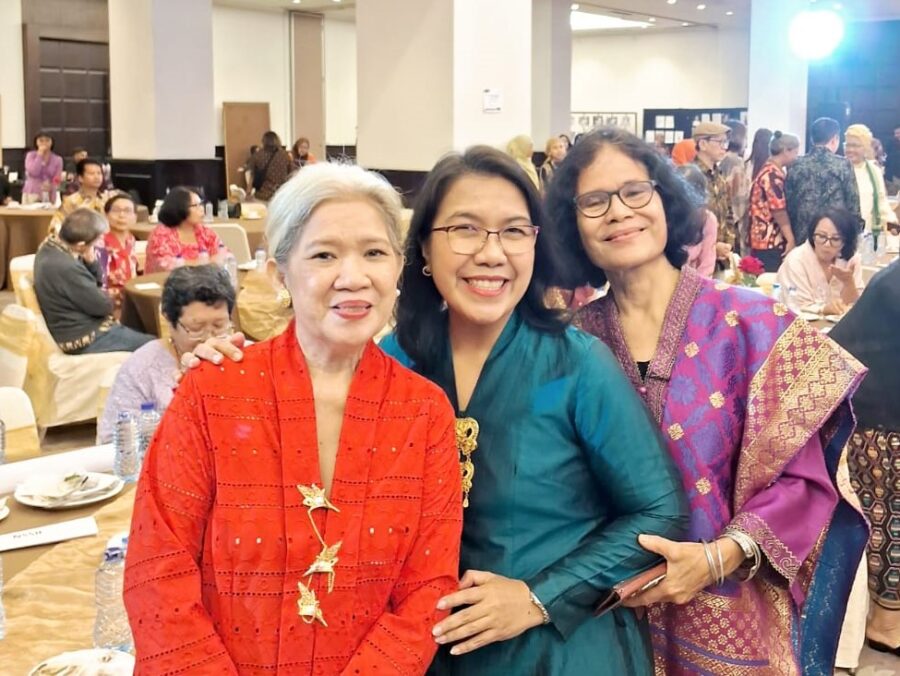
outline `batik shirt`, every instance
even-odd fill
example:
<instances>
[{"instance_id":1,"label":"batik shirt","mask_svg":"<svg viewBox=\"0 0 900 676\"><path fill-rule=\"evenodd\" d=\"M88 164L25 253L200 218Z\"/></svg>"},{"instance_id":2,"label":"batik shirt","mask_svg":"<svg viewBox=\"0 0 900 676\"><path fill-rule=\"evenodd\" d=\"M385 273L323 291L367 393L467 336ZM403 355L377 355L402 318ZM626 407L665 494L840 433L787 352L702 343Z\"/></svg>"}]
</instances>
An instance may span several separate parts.
<instances>
[{"instance_id":1,"label":"batik shirt","mask_svg":"<svg viewBox=\"0 0 900 676\"><path fill-rule=\"evenodd\" d=\"M718 242L723 242L735 246L737 241L737 230L726 180L716 165L709 167L698 156L694 163L700 168L707 180L708 185L707 189L708 207L716 217L719 225Z\"/></svg>"},{"instance_id":2,"label":"batik shirt","mask_svg":"<svg viewBox=\"0 0 900 676\"><path fill-rule=\"evenodd\" d=\"M861 217L860 200L855 176L851 164L846 159L836 156L825 147L817 146L807 155L795 161L792 165L785 184L787 207L795 240L799 243L807 239L810 231L814 226L813 219L824 210L841 207Z\"/></svg>"}]
</instances>

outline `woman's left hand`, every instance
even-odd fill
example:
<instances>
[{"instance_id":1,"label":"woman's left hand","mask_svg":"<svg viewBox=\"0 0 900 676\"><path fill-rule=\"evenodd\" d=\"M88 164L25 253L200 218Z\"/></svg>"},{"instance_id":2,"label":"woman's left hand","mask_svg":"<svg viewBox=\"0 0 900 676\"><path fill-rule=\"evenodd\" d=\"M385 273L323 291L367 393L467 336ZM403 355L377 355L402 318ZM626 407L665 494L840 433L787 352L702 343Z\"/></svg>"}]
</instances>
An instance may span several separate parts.
<instances>
[{"instance_id":1,"label":"woman's left hand","mask_svg":"<svg viewBox=\"0 0 900 676\"><path fill-rule=\"evenodd\" d=\"M434 626L432 633L439 644L457 643L450 651L454 656L468 653L497 641L507 640L517 636L529 629L542 624L542 615L531 600L529 587L525 582L482 571L468 570L460 581L460 590L439 600L437 607L442 610L466 606Z\"/></svg>"},{"instance_id":2,"label":"woman's left hand","mask_svg":"<svg viewBox=\"0 0 900 676\"><path fill-rule=\"evenodd\" d=\"M688 542L675 542L658 536L640 535L639 542L644 549L665 557L667 564L666 578L658 585L637 596L625 601L624 605L631 607L647 606L656 603L668 602L678 604L689 603L700 591L714 583L703 544ZM722 553L726 576L737 570L744 558L743 554L737 544L729 538L722 538L717 541ZM709 545L716 564L718 560L714 543Z\"/></svg>"},{"instance_id":3,"label":"woman's left hand","mask_svg":"<svg viewBox=\"0 0 900 676\"><path fill-rule=\"evenodd\" d=\"M831 271L834 277L836 277L842 284L846 284L852 282L855 271L855 263L850 263L846 269L841 268L835 265L831 265Z\"/></svg>"}]
</instances>

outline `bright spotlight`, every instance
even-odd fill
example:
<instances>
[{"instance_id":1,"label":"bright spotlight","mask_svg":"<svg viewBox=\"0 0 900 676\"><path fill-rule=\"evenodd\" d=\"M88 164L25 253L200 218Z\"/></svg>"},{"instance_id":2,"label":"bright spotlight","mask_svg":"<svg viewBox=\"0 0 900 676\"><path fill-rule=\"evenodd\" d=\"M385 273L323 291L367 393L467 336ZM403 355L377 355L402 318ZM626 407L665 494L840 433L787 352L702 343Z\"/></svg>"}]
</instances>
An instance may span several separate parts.
<instances>
[{"instance_id":1,"label":"bright spotlight","mask_svg":"<svg viewBox=\"0 0 900 676\"><path fill-rule=\"evenodd\" d=\"M807 60L817 60L827 57L837 48L844 36L844 23L841 17L833 11L827 10L812 10L800 12L792 21L789 28L789 38L792 49L800 57Z\"/></svg>"}]
</instances>

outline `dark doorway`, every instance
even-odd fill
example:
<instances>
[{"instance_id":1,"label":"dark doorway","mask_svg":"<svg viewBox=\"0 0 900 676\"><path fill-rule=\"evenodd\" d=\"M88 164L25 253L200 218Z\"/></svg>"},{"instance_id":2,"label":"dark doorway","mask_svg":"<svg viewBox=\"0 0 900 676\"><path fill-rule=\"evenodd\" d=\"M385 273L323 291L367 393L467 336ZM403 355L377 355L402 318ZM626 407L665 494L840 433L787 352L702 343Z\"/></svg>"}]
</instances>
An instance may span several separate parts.
<instances>
[{"instance_id":1,"label":"dark doorway","mask_svg":"<svg viewBox=\"0 0 900 676\"><path fill-rule=\"evenodd\" d=\"M107 44L40 38L40 81L39 88L40 110L40 127L55 138L55 152L65 157L69 157L75 147L84 147L93 157L108 157L110 147L109 76L109 53Z\"/></svg>"}]
</instances>

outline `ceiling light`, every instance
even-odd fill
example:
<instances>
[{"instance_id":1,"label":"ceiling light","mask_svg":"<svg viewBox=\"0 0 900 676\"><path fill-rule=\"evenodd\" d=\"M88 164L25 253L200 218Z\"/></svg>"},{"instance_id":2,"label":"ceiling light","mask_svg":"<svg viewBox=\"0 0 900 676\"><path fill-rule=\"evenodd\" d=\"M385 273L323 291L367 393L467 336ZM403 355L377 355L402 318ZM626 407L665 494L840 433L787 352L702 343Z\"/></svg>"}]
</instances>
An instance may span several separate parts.
<instances>
[{"instance_id":1,"label":"ceiling light","mask_svg":"<svg viewBox=\"0 0 900 676\"><path fill-rule=\"evenodd\" d=\"M686 22L684 22L681 24L683 27L687 27L690 26L690 23Z\"/></svg>"},{"instance_id":2,"label":"ceiling light","mask_svg":"<svg viewBox=\"0 0 900 676\"><path fill-rule=\"evenodd\" d=\"M706 9L706 5L704 4L698 4L696 8L698 9L696 10L704 10Z\"/></svg>"},{"instance_id":3,"label":"ceiling light","mask_svg":"<svg viewBox=\"0 0 900 676\"><path fill-rule=\"evenodd\" d=\"M570 15L570 26L573 31L614 30L640 28L644 28L650 26L647 22L623 19L618 17L609 16L581 11L573 11Z\"/></svg>"},{"instance_id":4,"label":"ceiling light","mask_svg":"<svg viewBox=\"0 0 900 676\"><path fill-rule=\"evenodd\" d=\"M734 14L734 12L732 11L727 11L726 14L726 16L733 16Z\"/></svg>"},{"instance_id":5,"label":"ceiling light","mask_svg":"<svg viewBox=\"0 0 900 676\"><path fill-rule=\"evenodd\" d=\"M789 40L795 54L807 60L815 60L824 58L830 55L841 42L844 36L844 23L839 15L829 10L811 10L801 12L793 18L789 27Z\"/></svg>"},{"instance_id":6,"label":"ceiling light","mask_svg":"<svg viewBox=\"0 0 900 676\"><path fill-rule=\"evenodd\" d=\"M577 11L580 7L581 6L577 3L572 3L571 6L571 11Z\"/></svg>"},{"instance_id":7,"label":"ceiling light","mask_svg":"<svg viewBox=\"0 0 900 676\"><path fill-rule=\"evenodd\" d=\"M673 5L677 3L677 0L667 0L667 3L671 5Z\"/></svg>"}]
</instances>

